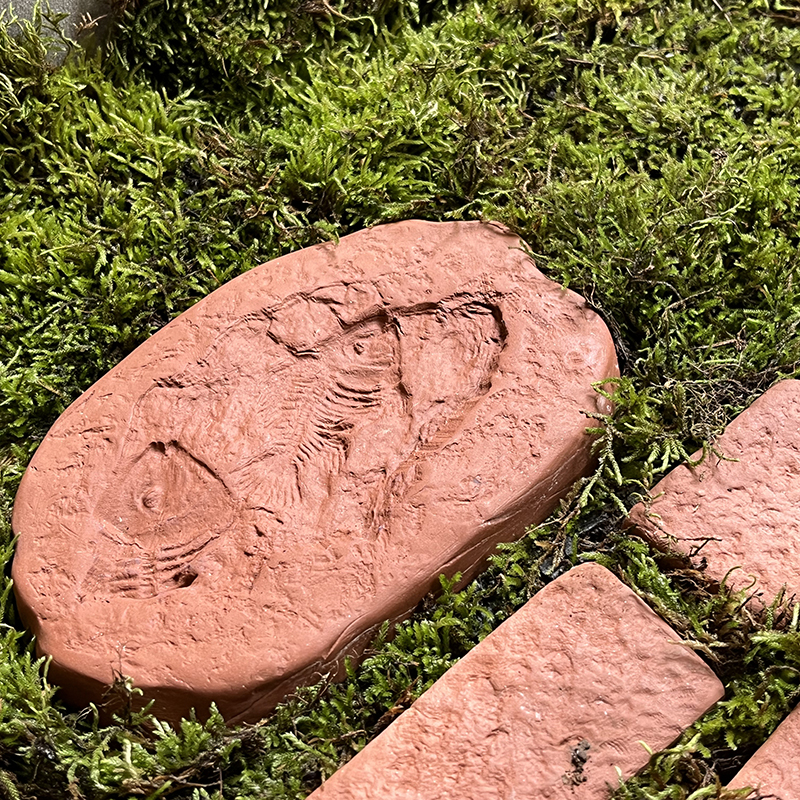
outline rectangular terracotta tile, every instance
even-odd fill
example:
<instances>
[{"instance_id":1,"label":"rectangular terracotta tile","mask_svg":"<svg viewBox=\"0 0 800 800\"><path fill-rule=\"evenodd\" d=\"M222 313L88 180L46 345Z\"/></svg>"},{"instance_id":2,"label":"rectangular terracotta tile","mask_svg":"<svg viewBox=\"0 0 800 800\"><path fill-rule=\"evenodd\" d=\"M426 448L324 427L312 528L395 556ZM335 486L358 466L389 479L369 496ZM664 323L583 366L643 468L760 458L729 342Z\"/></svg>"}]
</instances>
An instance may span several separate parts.
<instances>
[{"instance_id":1,"label":"rectangular terracotta tile","mask_svg":"<svg viewBox=\"0 0 800 800\"><path fill-rule=\"evenodd\" d=\"M751 787L759 790L761 794L779 800L795 800L800 797L800 708L796 708L744 766L729 785L731 789Z\"/></svg>"},{"instance_id":2,"label":"rectangular terracotta tile","mask_svg":"<svg viewBox=\"0 0 800 800\"><path fill-rule=\"evenodd\" d=\"M800 381L786 380L776 384L730 423L715 445L729 460L721 460L713 455L695 469L678 466L651 490L653 500L649 511L642 503L632 509L630 518L636 530L655 544L691 554L700 547L698 554L706 559L708 575L720 581L733 569L729 581L734 588L748 586L756 578L761 600L769 605L785 583L790 593L800 591L800 523L797 512L800 501Z\"/></svg>"},{"instance_id":3,"label":"rectangular terracotta tile","mask_svg":"<svg viewBox=\"0 0 800 800\"><path fill-rule=\"evenodd\" d=\"M618 785L616 767L627 778L646 765L649 756L641 742L656 750L664 748L723 695L722 685L699 657L629 589L602 566L587 564L575 568L546 587L459 662L397 720L312 795L315 800L485 800L491 799L590 800L608 797L608 785Z\"/></svg>"}]
</instances>

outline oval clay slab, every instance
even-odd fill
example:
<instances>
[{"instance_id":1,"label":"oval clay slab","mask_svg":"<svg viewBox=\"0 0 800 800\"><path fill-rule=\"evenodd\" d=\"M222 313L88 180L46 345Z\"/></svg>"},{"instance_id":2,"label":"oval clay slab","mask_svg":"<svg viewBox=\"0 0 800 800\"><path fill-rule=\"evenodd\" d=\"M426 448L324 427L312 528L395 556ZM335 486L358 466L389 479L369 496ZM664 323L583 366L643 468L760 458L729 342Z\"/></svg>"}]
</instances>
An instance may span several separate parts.
<instances>
[{"instance_id":1,"label":"oval clay slab","mask_svg":"<svg viewBox=\"0 0 800 800\"><path fill-rule=\"evenodd\" d=\"M99 701L116 674L130 675L163 718L177 720L194 706L202 715L213 700L230 722L260 719L295 687L341 669L345 656L359 654L383 621L406 616L444 573L474 575L498 542L512 540L546 517L575 480L592 466L585 411L596 411L599 398L590 384L618 374L614 348L606 327L581 298L542 276L508 230L489 223L433 223L410 221L364 231L269 262L228 283L162 329L88 390L59 418L39 448L24 477L15 503L13 526L19 538L12 571L20 611L36 635L39 651L52 657L49 676L73 705Z\"/></svg>"}]
</instances>

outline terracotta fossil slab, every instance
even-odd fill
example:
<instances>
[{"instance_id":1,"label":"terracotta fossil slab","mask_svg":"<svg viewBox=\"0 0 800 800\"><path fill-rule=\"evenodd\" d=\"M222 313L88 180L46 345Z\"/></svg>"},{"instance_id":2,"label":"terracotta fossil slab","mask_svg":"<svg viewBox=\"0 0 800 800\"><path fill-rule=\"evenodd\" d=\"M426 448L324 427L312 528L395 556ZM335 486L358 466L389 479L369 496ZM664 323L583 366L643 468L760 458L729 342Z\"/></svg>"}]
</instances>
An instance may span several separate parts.
<instances>
[{"instance_id":1,"label":"terracotta fossil slab","mask_svg":"<svg viewBox=\"0 0 800 800\"><path fill-rule=\"evenodd\" d=\"M584 410L597 408L591 383L618 373L608 330L581 298L545 278L524 253L518 239L496 224L411 222L367 230L269 262L232 281L166 326L87 391L56 422L29 465L16 500L13 523L20 540L12 569L19 605L43 652L53 657L50 675L74 704L97 699L116 671L131 676L167 719L215 702L230 720L258 719L295 686L340 668L345 655L359 652L381 623L407 614L443 573L473 573L499 541L512 539L546 516L591 460Z\"/></svg>"},{"instance_id":2,"label":"terracotta fossil slab","mask_svg":"<svg viewBox=\"0 0 800 800\"><path fill-rule=\"evenodd\" d=\"M738 773L728 788L733 789L740 789L748 786L759 790L762 796L782 800L794 800L800 796L800 731L800 707L792 712Z\"/></svg>"},{"instance_id":3,"label":"terracotta fossil slab","mask_svg":"<svg viewBox=\"0 0 800 800\"><path fill-rule=\"evenodd\" d=\"M649 755L641 743L662 750L723 695L723 687L708 667L630 590L602 566L588 564L577 567L550 584L453 667L406 712L310 796L316 800L371 800L382 796L394 800L472 800L526 798L541 800L599 800L609 796L608 785L618 786L616 767L628 778L647 763Z\"/></svg>"},{"instance_id":4,"label":"terracotta fossil slab","mask_svg":"<svg viewBox=\"0 0 800 800\"><path fill-rule=\"evenodd\" d=\"M668 545L690 554L702 545L700 553L707 561L709 575L720 581L734 567L743 567L731 575L730 582L734 587L748 586L756 577L761 598L769 605L785 583L790 592L800 591L800 519L796 511L800 503L800 381L788 380L776 384L731 422L716 444L721 452L735 461L721 460L713 456L694 470L681 466L672 471L652 489L653 502L649 514L642 503L633 508L629 516L640 532L658 546Z\"/></svg>"}]
</instances>

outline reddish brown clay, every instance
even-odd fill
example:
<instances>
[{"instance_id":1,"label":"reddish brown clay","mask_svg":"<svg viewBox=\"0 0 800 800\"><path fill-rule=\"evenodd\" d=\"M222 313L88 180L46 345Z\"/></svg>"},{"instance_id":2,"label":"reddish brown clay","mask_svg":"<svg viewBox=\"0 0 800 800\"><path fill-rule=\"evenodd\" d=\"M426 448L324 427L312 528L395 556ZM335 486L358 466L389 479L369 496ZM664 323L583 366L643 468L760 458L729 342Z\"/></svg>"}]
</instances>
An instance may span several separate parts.
<instances>
[{"instance_id":1,"label":"reddish brown clay","mask_svg":"<svg viewBox=\"0 0 800 800\"><path fill-rule=\"evenodd\" d=\"M760 791L761 796L775 800L796 800L800 795L800 707L790 714L772 735L744 766L729 785L729 789L741 789L745 787L751 787Z\"/></svg>"},{"instance_id":2,"label":"reddish brown clay","mask_svg":"<svg viewBox=\"0 0 800 800\"><path fill-rule=\"evenodd\" d=\"M642 503L632 509L630 516L638 531L659 547L668 547L707 559L709 576L721 581L731 569L743 567L730 575L729 584L739 589L758 580L756 589L762 602L769 604L785 583L791 593L800 590L800 523L797 512L800 501L800 381L787 380L773 386L730 424L715 445L730 461L712 456L696 468L677 467L650 491L654 499L649 512Z\"/></svg>"},{"instance_id":3,"label":"reddish brown clay","mask_svg":"<svg viewBox=\"0 0 800 800\"><path fill-rule=\"evenodd\" d=\"M650 757L641 742L656 750L664 748L723 695L723 687L708 667L632 592L603 567L591 563L577 567L550 584L453 667L406 712L310 796L315 800L371 800L385 797L394 800L473 800L527 798L538 800L598 800L609 796L608 785L618 786L617 767L626 778L645 765Z\"/></svg>"},{"instance_id":4,"label":"reddish brown clay","mask_svg":"<svg viewBox=\"0 0 800 800\"><path fill-rule=\"evenodd\" d=\"M295 686L341 668L345 654L358 653L383 621L405 616L443 573L472 575L499 541L512 539L545 517L591 461L584 411L598 408L591 384L618 373L609 331L584 301L538 273L516 237L496 224L410 222L368 230L269 262L227 284L165 327L81 396L54 425L30 464L16 499L13 524L20 537L13 572L21 612L36 634L40 651L53 657L50 675L73 704L98 699L116 671L131 676L167 719L216 703L231 721L258 719Z\"/></svg>"}]
</instances>

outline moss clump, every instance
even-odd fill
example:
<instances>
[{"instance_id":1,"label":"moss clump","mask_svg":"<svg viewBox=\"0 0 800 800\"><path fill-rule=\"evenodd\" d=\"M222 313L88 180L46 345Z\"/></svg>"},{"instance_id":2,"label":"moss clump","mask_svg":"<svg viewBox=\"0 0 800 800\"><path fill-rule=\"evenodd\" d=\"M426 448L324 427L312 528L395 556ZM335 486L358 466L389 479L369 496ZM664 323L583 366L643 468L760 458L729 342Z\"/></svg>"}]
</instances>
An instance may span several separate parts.
<instances>
[{"instance_id":1,"label":"moss clump","mask_svg":"<svg viewBox=\"0 0 800 800\"><path fill-rule=\"evenodd\" d=\"M89 57L75 51L59 69L48 67L40 29L23 25L17 39L0 23L0 549L5 572L0 591L0 798L302 798L546 581L580 560L599 559L632 586L709 661L727 685L726 699L617 794L620 799L721 797L725 782L795 703L800 690L797 606L787 597L758 619L687 564L665 559L620 532L622 513L662 474L710 439L773 381L798 373L800 305L797 263L800 108L800 16L763 0L642 2L578 0L426 3L412 0L255 3L179 0L121 5L112 42ZM597 441L602 463L546 525L498 553L488 571L464 591L426 600L390 643L382 638L342 685L305 689L262 724L227 730L218 717L173 729L143 714L121 714L113 725L101 727L92 708L77 714L63 708L17 619L9 589L10 506L24 466L49 426L74 398L159 327L226 280L283 253L370 225L414 216L429 219L496 218L520 233L547 274L584 294L605 318L616 338L624 372L614 391L617 409ZM123 681L114 690L124 697L134 690Z\"/></svg>"}]
</instances>

